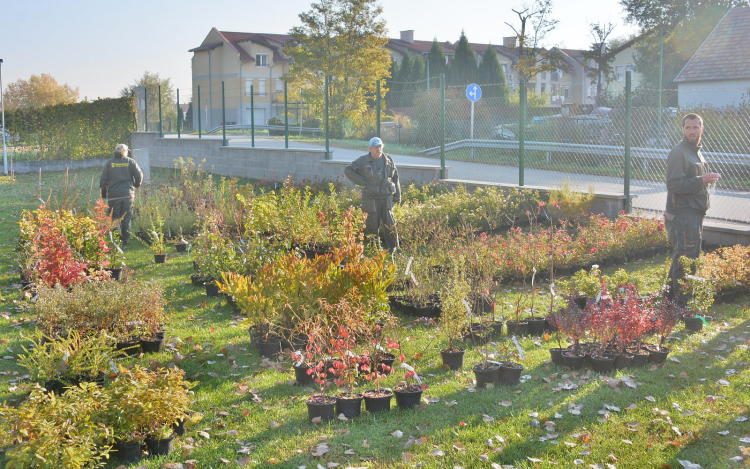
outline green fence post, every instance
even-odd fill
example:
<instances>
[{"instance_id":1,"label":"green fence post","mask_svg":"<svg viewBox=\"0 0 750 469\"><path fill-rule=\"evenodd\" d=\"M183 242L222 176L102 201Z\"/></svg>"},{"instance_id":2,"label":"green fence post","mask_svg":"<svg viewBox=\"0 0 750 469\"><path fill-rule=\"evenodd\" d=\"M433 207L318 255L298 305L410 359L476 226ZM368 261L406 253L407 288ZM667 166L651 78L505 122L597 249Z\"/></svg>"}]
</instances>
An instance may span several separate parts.
<instances>
[{"instance_id":1,"label":"green fence post","mask_svg":"<svg viewBox=\"0 0 750 469\"><path fill-rule=\"evenodd\" d=\"M379 78L376 83L376 114L377 112L376 121L376 136L379 137L381 136L381 82Z\"/></svg>"},{"instance_id":2,"label":"green fence post","mask_svg":"<svg viewBox=\"0 0 750 469\"><path fill-rule=\"evenodd\" d=\"M254 86L252 83L250 87L251 101L251 147L255 147L255 143L254 114Z\"/></svg>"},{"instance_id":3,"label":"green fence post","mask_svg":"<svg viewBox=\"0 0 750 469\"><path fill-rule=\"evenodd\" d=\"M325 136L326 144L325 142L326 154L326 159L330 161L331 157L329 143L329 77L327 74L325 77L325 88L324 86L325 98L324 100L325 104Z\"/></svg>"},{"instance_id":4,"label":"green fence post","mask_svg":"<svg viewBox=\"0 0 750 469\"><path fill-rule=\"evenodd\" d=\"M625 177L624 184L625 206L626 211L629 213L632 209L630 195L631 162L632 114L631 84L632 76L632 72L627 70L626 75L626 126L625 149Z\"/></svg>"},{"instance_id":5,"label":"green fence post","mask_svg":"<svg viewBox=\"0 0 750 469\"><path fill-rule=\"evenodd\" d=\"M519 186L524 187L524 180L525 158L524 152L525 134L525 119L526 97L526 90L525 81L522 77L519 83L519 102L520 106L519 111Z\"/></svg>"},{"instance_id":6,"label":"green fence post","mask_svg":"<svg viewBox=\"0 0 750 469\"><path fill-rule=\"evenodd\" d=\"M158 99L159 121L159 137L162 138L164 137L163 128L162 114L161 97L161 87L162 86L158 85Z\"/></svg>"},{"instance_id":7,"label":"green fence post","mask_svg":"<svg viewBox=\"0 0 750 469\"><path fill-rule=\"evenodd\" d=\"M224 81L222 81L222 133L223 137L222 146L227 146L228 143L226 137L226 129L225 106L225 94Z\"/></svg>"},{"instance_id":8,"label":"green fence post","mask_svg":"<svg viewBox=\"0 0 750 469\"><path fill-rule=\"evenodd\" d=\"M148 89L144 87L144 113L145 119L144 117L144 122L145 128L144 126L144 131L148 132L148 112L147 99Z\"/></svg>"},{"instance_id":9,"label":"green fence post","mask_svg":"<svg viewBox=\"0 0 750 469\"><path fill-rule=\"evenodd\" d=\"M663 27L660 31L660 57L659 74L658 97L658 107L657 111L658 115L657 134L657 140L656 145L658 149L660 146L662 135L662 99L663 77L663 56L664 36L664 32Z\"/></svg>"},{"instance_id":10,"label":"green fence post","mask_svg":"<svg viewBox=\"0 0 750 469\"><path fill-rule=\"evenodd\" d=\"M179 119L180 113L180 104L179 91L179 87L176 92L177 92L177 112L178 120L177 127L178 139L181 138L181 120Z\"/></svg>"},{"instance_id":11,"label":"green fence post","mask_svg":"<svg viewBox=\"0 0 750 469\"><path fill-rule=\"evenodd\" d=\"M430 83L431 79L430 74L429 57L428 60L426 62L426 66L427 84L427 88L428 96L430 93Z\"/></svg>"},{"instance_id":12,"label":"green fence post","mask_svg":"<svg viewBox=\"0 0 750 469\"><path fill-rule=\"evenodd\" d=\"M445 152L445 74L440 74L441 100L441 139L440 148L441 170L441 179L446 179Z\"/></svg>"},{"instance_id":13,"label":"green fence post","mask_svg":"<svg viewBox=\"0 0 750 469\"><path fill-rule=\"evenodd\" d=\"M287 81L284 81L284 114L285 136L285 148L289 149L289 139L288 118L288 108L287 85Z\"/></svg>"},{"instance_id":14,"label":"green fence post","mask_svg":"<svg viewBox=\"0 0 750 469\"><path fill-rule=\"evenodd\" d=\"M198 127L198 131L199 139L202 138L201 125L201 111L202 111L201 107L200 92L200 86L197 86L197 107Z\"/></svg>"}]
</instances>

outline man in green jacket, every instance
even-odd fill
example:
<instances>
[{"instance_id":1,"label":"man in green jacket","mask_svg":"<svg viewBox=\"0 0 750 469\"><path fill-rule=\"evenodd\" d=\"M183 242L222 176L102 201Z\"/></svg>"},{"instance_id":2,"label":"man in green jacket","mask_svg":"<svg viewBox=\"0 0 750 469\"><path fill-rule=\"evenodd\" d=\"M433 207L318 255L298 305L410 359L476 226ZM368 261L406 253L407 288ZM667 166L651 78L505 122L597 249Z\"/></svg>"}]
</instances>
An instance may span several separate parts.
<instances>
[{"instance_id":1,"label":"man in green jacket","mask_svg":"<svg viewBox=\"0 0 750 469\"><path fill-rule=\"evenodd\" d=\"M135 188L139 188L143 179L143 174L137 163L129 157L129 147L124 144L118 144L114 152L114 157L105 164L100 180L100 191L102 199L108 199L108 205L110 209L110 215L113 221L120 221L121 239L123 245L127 245L130 237L130 224L132 216L132 208L135 195Z\"/></svg>"},{"instance_id":2,"label":"man in green jacket","mask_svg":"<svg viewBox=\"0 0 750 469\"><path fill-rule=\"evenodd\" d=\"M677 298L679 304L684 305L688 299L683 295L678 295L680 286L679 281L685 279L685 272L678 259L683 256L697 260L701 251L703 219L709 207L709 185L715 183L722 176L717 173L708 173L708 166L700 152L701 148L701 139L704 128L702 118L696 114L687 114L683 119L683 139L668 155L666 183L668 192L665 216L665 222L672 248L672 262L669 273L669 298Z\"/></svg>"},{"instance_id":3,"label":"man in green jacket","mask_svg":"<svg viewBox=\"0 0 750 469\"><path fill-rule=\"evenodd\" d=\"M351 163L345 170L345 174L350 181L357 185L362 186L362 210L367 214L365 230L367 234L377 236L381 222L384 226L384 235L386 247L391 251L398 249L399 244L393 212L393 203L401 203L401 190L398 172L391 156L383 152L383 141L377 137L373 137L369 142L369 153L360 157Z\"/></svg>"}]
</instances>

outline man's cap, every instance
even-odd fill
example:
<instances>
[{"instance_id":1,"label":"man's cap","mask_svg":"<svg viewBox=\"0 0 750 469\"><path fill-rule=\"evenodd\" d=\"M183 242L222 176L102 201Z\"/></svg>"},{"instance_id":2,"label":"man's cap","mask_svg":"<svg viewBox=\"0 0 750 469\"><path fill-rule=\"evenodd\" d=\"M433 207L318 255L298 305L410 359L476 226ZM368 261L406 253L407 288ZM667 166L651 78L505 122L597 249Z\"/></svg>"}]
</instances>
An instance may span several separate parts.
<instances>
[{"instance_id":1,"label":"man's cap","mask_svg":"<svg viewBox=\"0 0 750 469\"><path fill-rule=\"evenodd\" d=\"M126 153L128 152L129 148L126 144L120 144L116 146L115 151L123 151Z\"/></svg>"},{"instance_id":2,"label":"man's cap","mask_svg":"<svg viewBox=\"0 0 750 469\"><path fill-rule=\"evenodd\" d=\"M369 143L369 147L374 147L383 146L383 143L381 139L377 137L374 137L370 139Z\"/></svg>"}]
</instances>

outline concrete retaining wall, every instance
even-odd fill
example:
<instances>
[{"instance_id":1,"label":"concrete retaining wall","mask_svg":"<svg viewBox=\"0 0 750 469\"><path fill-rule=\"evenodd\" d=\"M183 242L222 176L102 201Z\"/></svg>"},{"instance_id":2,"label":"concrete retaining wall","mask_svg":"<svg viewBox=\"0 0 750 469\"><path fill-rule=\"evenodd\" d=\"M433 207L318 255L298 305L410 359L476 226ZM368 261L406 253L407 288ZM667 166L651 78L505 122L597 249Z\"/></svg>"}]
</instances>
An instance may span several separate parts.
<instances>
[{"instance_id":1,"label":"concrete retaining wall","mask_svg":"<svg viewBox=\"0 0 750 469\"><path fill-rule=\"evenodd\" d=\"M149 149L150 166L173 168L175 159L191 157L196 164L203 162L203 169L221 175L281 181L291 174L296 182L303 179L334 180L343 175L344 168L350 163L346 161L325 160L325 150L233 147L224 147L219 139L170 139L158 138L158 133L148 132L131 133L130 145L132 149ZM440 177L440 167L432 165L399 165L401 180L428 183Z\"/></svg>"},{"instance_id":2,"label":"concrete retaining wall","mask_svg":"<svg viewBox=\"0 0 750 469\"><path fill-rule=\"evenodd\" d=\"M82 169L96 167L102 167L109 159L88 159L86 160L55 160L33 161L14 161L12 170L16 173L24 173L37 172L41 169L43 171L63 171L67 169L72 170Z\"/></svg>"}]
</instances>

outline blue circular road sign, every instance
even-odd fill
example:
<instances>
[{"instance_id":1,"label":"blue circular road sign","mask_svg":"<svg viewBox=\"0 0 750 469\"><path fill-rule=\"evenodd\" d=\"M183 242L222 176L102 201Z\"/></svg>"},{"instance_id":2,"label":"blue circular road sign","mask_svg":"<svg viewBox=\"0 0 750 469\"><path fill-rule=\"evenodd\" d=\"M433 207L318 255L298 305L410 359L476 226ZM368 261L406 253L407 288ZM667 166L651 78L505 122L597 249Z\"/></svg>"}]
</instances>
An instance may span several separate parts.
<instances>
[{"instance_id":1,"label":"blue circular road sign","mask_svg":"<svg viewBox=\"0 0 750 469\"><path fill-rule=\"evenodd\" d=\"M477 101L481 98L482 92L481 87L473 82L472 84L468 85L466 91L466 95L469 100L473 102Z\"/></svg>"}]
</instances>

